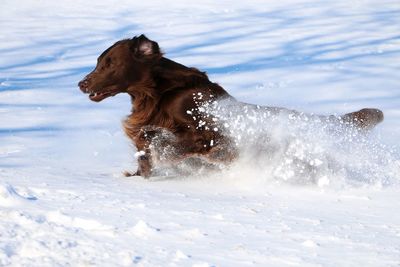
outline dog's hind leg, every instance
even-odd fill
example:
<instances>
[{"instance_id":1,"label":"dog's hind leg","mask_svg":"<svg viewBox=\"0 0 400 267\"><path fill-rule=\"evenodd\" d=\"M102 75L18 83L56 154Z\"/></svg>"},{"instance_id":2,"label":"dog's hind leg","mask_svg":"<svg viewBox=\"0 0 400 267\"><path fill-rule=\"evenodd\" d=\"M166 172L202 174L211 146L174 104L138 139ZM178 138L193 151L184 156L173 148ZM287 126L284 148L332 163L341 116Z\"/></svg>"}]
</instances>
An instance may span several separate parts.
<instances>
[{"instance_id":1,"label":"dog's hind leg","mask_svg":"<svg viewBox=\"0 0 400 267\"><path fill-rule=\"evenodd\" d=\"M209 163L216 164L222 164L226 165L232 162L239 157L239 152L236 146L233 142L234 141L227 139L229 138L222 138L218 140L218 143L206 152L202 154L202 157L206 159Z\"/></svg>"}]
</instances>

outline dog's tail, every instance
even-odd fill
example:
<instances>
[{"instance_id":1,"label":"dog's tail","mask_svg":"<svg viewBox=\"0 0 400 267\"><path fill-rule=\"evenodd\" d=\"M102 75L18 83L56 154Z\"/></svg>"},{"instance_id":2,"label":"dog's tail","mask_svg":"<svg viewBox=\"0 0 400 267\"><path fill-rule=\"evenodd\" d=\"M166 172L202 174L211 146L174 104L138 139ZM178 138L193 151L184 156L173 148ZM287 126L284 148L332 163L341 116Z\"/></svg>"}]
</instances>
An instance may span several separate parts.
<instances>
[{"instance_id":1,"label":"dog's tail","mask_svg":"<svg viewBox=\"0 0 400 267\"><path fill-rule=\"evenodd\" d=\"M379 123L383 121L384 117L382 110L370 108L365 108L358 111L350 113L345 114L345 115L339 117L341 122L346 124L353 125L358 128L364 130L369 130L373 128Z\"/></svg>"}]
</instances>

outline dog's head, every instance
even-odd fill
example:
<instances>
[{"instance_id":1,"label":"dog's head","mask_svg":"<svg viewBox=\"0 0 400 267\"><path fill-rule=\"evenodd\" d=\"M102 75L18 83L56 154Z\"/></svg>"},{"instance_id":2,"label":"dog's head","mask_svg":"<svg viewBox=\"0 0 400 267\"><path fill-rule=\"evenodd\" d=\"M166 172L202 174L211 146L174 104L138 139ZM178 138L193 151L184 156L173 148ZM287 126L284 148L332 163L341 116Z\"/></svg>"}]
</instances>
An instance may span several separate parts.
<instances>
[{"instance_id":1,"label":"dog's head","mask_svg":"<svg viewBox=\"0 0 400 267\"><path fill-rule=\"evenodd\" d=\"M142 82L149 73L150 69L162 56L162 54L157 43L148 39L146 36L142 35L141 36L117 42L106 50L98 57L97 64L94 70L85 77L78 85L82 92L89 94L89 98L93 101L98 102L106 98L122 92L129 92L129 88L134 87Z\"/></svg>"}]
</instances>

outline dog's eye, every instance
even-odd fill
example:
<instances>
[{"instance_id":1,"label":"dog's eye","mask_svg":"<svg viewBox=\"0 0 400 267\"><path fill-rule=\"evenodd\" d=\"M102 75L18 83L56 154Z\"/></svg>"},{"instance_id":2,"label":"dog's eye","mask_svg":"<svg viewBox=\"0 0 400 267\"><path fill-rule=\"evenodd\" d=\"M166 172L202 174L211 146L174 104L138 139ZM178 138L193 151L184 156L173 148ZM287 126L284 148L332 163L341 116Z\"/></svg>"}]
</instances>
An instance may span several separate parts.
<instances>
[{"instance_id":1,"label":"dog's eye","mask_svg":"<svg viewBox=\"0 0 400 267\"><path fill-rule=\"evenodd\" d=\"M104 58L101 62L100 69L103 70L104 70L110 67L113 63L111 58L109 57Z\"/></svg>"},{"instance_id":2,"label":"dog's eye","mask_svg":"<svg viewBox=\"0 0 400 267\"><path fill-rule=\"evenodd\" d=\"M107 57L105 62L105 66L108 67L112 64L112 59L109 57Z\"/></svg>"}]
</instances>

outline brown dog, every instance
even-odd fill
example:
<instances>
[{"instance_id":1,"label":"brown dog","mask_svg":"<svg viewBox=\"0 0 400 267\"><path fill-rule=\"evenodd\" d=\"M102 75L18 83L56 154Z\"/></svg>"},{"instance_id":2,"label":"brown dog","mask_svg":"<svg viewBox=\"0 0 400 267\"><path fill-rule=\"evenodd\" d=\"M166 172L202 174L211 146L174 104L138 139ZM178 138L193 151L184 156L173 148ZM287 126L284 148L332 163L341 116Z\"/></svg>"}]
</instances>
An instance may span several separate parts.
<instances>
[{"instance_id":1,"label":"brown dog","mask_svg":"<svg viewBox=\"0 0 400 267\"><path fill-rule=\"evenodd\" d=\"M201 111L201 107L222 99L228 99L235 101L221 86L210 81L205 73L194 68L190 68L163 57L157 43L141 36L119 41L106 50L99 56L96 68L79 83L80 89L89 96L92 101L98 102L108 97L124 92L131 96L133 108L132 113L124 122L124 128L127 135L134 143L138 151L138 169L136 173L126 175L138 175L149 177L156 162L162 157L171 162L178 162L189 157L199 157L210 162L228 163L237 157L237 151L229 138L219 131L215 123L216 119L210 114L205 115ZM370 129L383 120L383 113L376 109L364 109L338 117L329 116L323 118L332 119L364 129ZM262 108L276 114L283 110L296 114L299 113L281 108Z\"/></svg>"}]
</instances>

